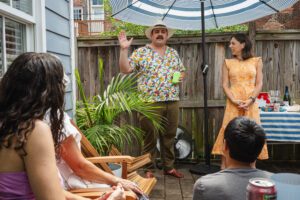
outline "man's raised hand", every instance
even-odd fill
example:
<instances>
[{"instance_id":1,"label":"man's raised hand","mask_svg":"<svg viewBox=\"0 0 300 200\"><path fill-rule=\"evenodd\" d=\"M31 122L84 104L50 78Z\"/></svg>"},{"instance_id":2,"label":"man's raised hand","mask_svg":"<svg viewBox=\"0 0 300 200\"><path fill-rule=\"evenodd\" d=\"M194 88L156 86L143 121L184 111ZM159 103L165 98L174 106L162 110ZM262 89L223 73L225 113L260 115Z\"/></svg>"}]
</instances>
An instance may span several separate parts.
<instances>
[{"instance_id":1,"label":"man's raised hand","mask_svg":"<svg viewBox=\"0 0 300 200\"><path fill-rule=\"evenodd\" d=\"M127 38L125 31L121 31L118 36L119 43L121 48L124 49L128 49L130 46L132 42L133 38L132 37L129 41Z\"/></svg>"}]
</instances>

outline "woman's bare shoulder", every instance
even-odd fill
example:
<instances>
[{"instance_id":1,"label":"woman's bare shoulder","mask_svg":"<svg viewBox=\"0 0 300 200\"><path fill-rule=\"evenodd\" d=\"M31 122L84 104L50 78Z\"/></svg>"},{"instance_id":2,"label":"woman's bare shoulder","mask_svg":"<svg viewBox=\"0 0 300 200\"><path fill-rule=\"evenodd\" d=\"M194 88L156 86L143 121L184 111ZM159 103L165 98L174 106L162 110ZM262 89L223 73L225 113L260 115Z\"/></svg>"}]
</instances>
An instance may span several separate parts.
<instances>
[{"instance_id":1,"label":"woman's bare shoulder","mask_svg":"<svg viewBox=\"0 0 300 200\"><path fill-rule=\"evenodd\" d=\"M33 157L44 155L42 156L47 156L54 150L54 146L53 139L50 127L44 122L40 120L36 120L34 123L34 128L31 132L27 137L27 141L25 147L25 149L28 154L29 155L25 158L31 160Z\"/></svg>"},{"instance_id":2,"label":"woman's bare shoulder","mask_svg":"<svg viewBox=\"0 0 300 200\"><path fill-rule=\"evenodd\" d=\"M257 61L262 59L263 58L259 56L255 56L250 59Z\"/></svg>"},{"instance_id":3,"label":"woman's bare shoulder","mask_svg":"<svg viewBox=\"0 0 300 200\"><path fill-rule=\"evenodd\" d=\"M36 139L38 138L40 140L42 138L48 139L50 137L52 138L51 130L47 123L46 123L41 120L36 120L34 123L34 128L31 133L30 136L31 139Z\"/></svg>"},{"instance_id":4,"label":"woman's bare shoulder","mask_svg":"<svg viewBox=\"0 0 300 200\"><path fill-rule=\"evenodd\" d=\"M37 120L34 122L35 126L33 131L38 130L49 130L50 132L50 128L49 125L45 122L41 120Z\"/></svg>"},{"instance_id":5,"label":"woman's bare shoulder","mask_svg":"<svg viewBox=\"0 0 300 200\"><path fill-rule=\"evenodd\" d=\"M229 62L235 60L235 58L225 58L224 60L225 62Z\"/></svg>"}]
</instances>

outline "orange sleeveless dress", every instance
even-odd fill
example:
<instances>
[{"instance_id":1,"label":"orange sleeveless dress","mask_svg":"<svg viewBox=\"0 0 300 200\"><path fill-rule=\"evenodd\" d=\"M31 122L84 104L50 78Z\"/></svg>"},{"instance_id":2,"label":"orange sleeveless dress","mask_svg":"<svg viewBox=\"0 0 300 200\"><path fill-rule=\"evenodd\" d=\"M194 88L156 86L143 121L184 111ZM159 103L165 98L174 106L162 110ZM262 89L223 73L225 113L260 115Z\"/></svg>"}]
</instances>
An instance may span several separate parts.
<instances>
[{"instance_id":1,"label":"orange sleeveless dress","mask_svg":"<svg viewBox=\"0 0 300 200\"><path fill-rule=\"evenodd\" d=\"M236 59L225 59L225 63L228 70L229 79L230 85L230 90L235 98L241 100L247 100L252 94L255 87L256 72L257 68L259 62L262 62L260 57L254 57L243 61L240 61ZM228 123L234 118L240 116L245 116L254 120L260 124L260 113L257 103L252 104L247 111L241 111L227 98L226 106L222 126L220 130L217 138L212 150L212 154L223 155L223 150L224 131ZM264 159L268 159L268 154L267 145L265 144L258 158L262 160Z\"/></svg>"}]
</instances>

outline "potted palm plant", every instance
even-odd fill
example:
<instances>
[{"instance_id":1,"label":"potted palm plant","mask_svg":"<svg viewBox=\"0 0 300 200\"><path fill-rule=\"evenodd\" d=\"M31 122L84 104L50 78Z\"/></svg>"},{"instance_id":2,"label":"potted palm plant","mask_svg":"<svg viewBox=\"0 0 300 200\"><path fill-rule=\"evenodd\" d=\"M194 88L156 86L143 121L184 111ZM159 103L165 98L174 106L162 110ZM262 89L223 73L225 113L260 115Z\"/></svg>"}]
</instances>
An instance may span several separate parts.
<instances>
[{"instance_id":1,"label":"potted palm plant","mask_svg":"<svg viewBox=\"0 0 300 200\"><path fill-rule=\"evenodd\" d=\"M77 102L76 117L77 124L89 140L101 155L106 155L112 144L122 150L125 144L132 145L134 140L141 142L143 133L141 129L137 126L132 125L128 123L133 116L133 113L137 112L143 115L152 121L157 130L163 129L158 120L159 116L155 112L156 107L151 104L140 100L136 85L136 74L125 75L119 74L111 79L110 83L108 84L106 88L99 92L99 94L88 99L85 95L78 70L76 70L75 73L79 92L82 100ZM99 73L100 91L103 87L103 63L101 59L99 59L99 64L98 69ZM125 123L123 118L119 117L123 114L126 114Z\"/></svg>"}]
</instances>

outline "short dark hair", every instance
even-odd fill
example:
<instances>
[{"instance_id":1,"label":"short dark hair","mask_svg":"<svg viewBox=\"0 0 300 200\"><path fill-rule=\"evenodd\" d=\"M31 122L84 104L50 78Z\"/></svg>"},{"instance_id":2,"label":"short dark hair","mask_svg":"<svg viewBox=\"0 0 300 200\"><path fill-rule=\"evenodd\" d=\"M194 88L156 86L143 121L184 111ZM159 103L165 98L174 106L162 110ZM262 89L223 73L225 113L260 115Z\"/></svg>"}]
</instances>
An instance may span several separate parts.
<instances>
[{"instance_id":1,"label":"short dark hair","mask_svg":"<svg viewBox=\"0 0 300 200\"><path fill-rule=\"evenodd\" d=\"M262 127L252 120L245 117L237 117L231 120L225 129L224 138L229 149L229 154L231 158L236 160L242 162L250 163L255 161L260 153L262 149L265 142L265 133Z\"/></svg>"},{"instance_id":2,"label":"short dark hair","mask_svg":"<svg viewBox=\"0 0 300 200\"><path fill-rule=\"evenodd\" d=\"M247 35L242 33L238 33L233 35L232 34L231 39L234 38L241 43L244 43L245 45L242 51L242 56L243 60L245 60L249 58L253 57L252 50L252 43Z\"/></svg>"}]
</instances>

